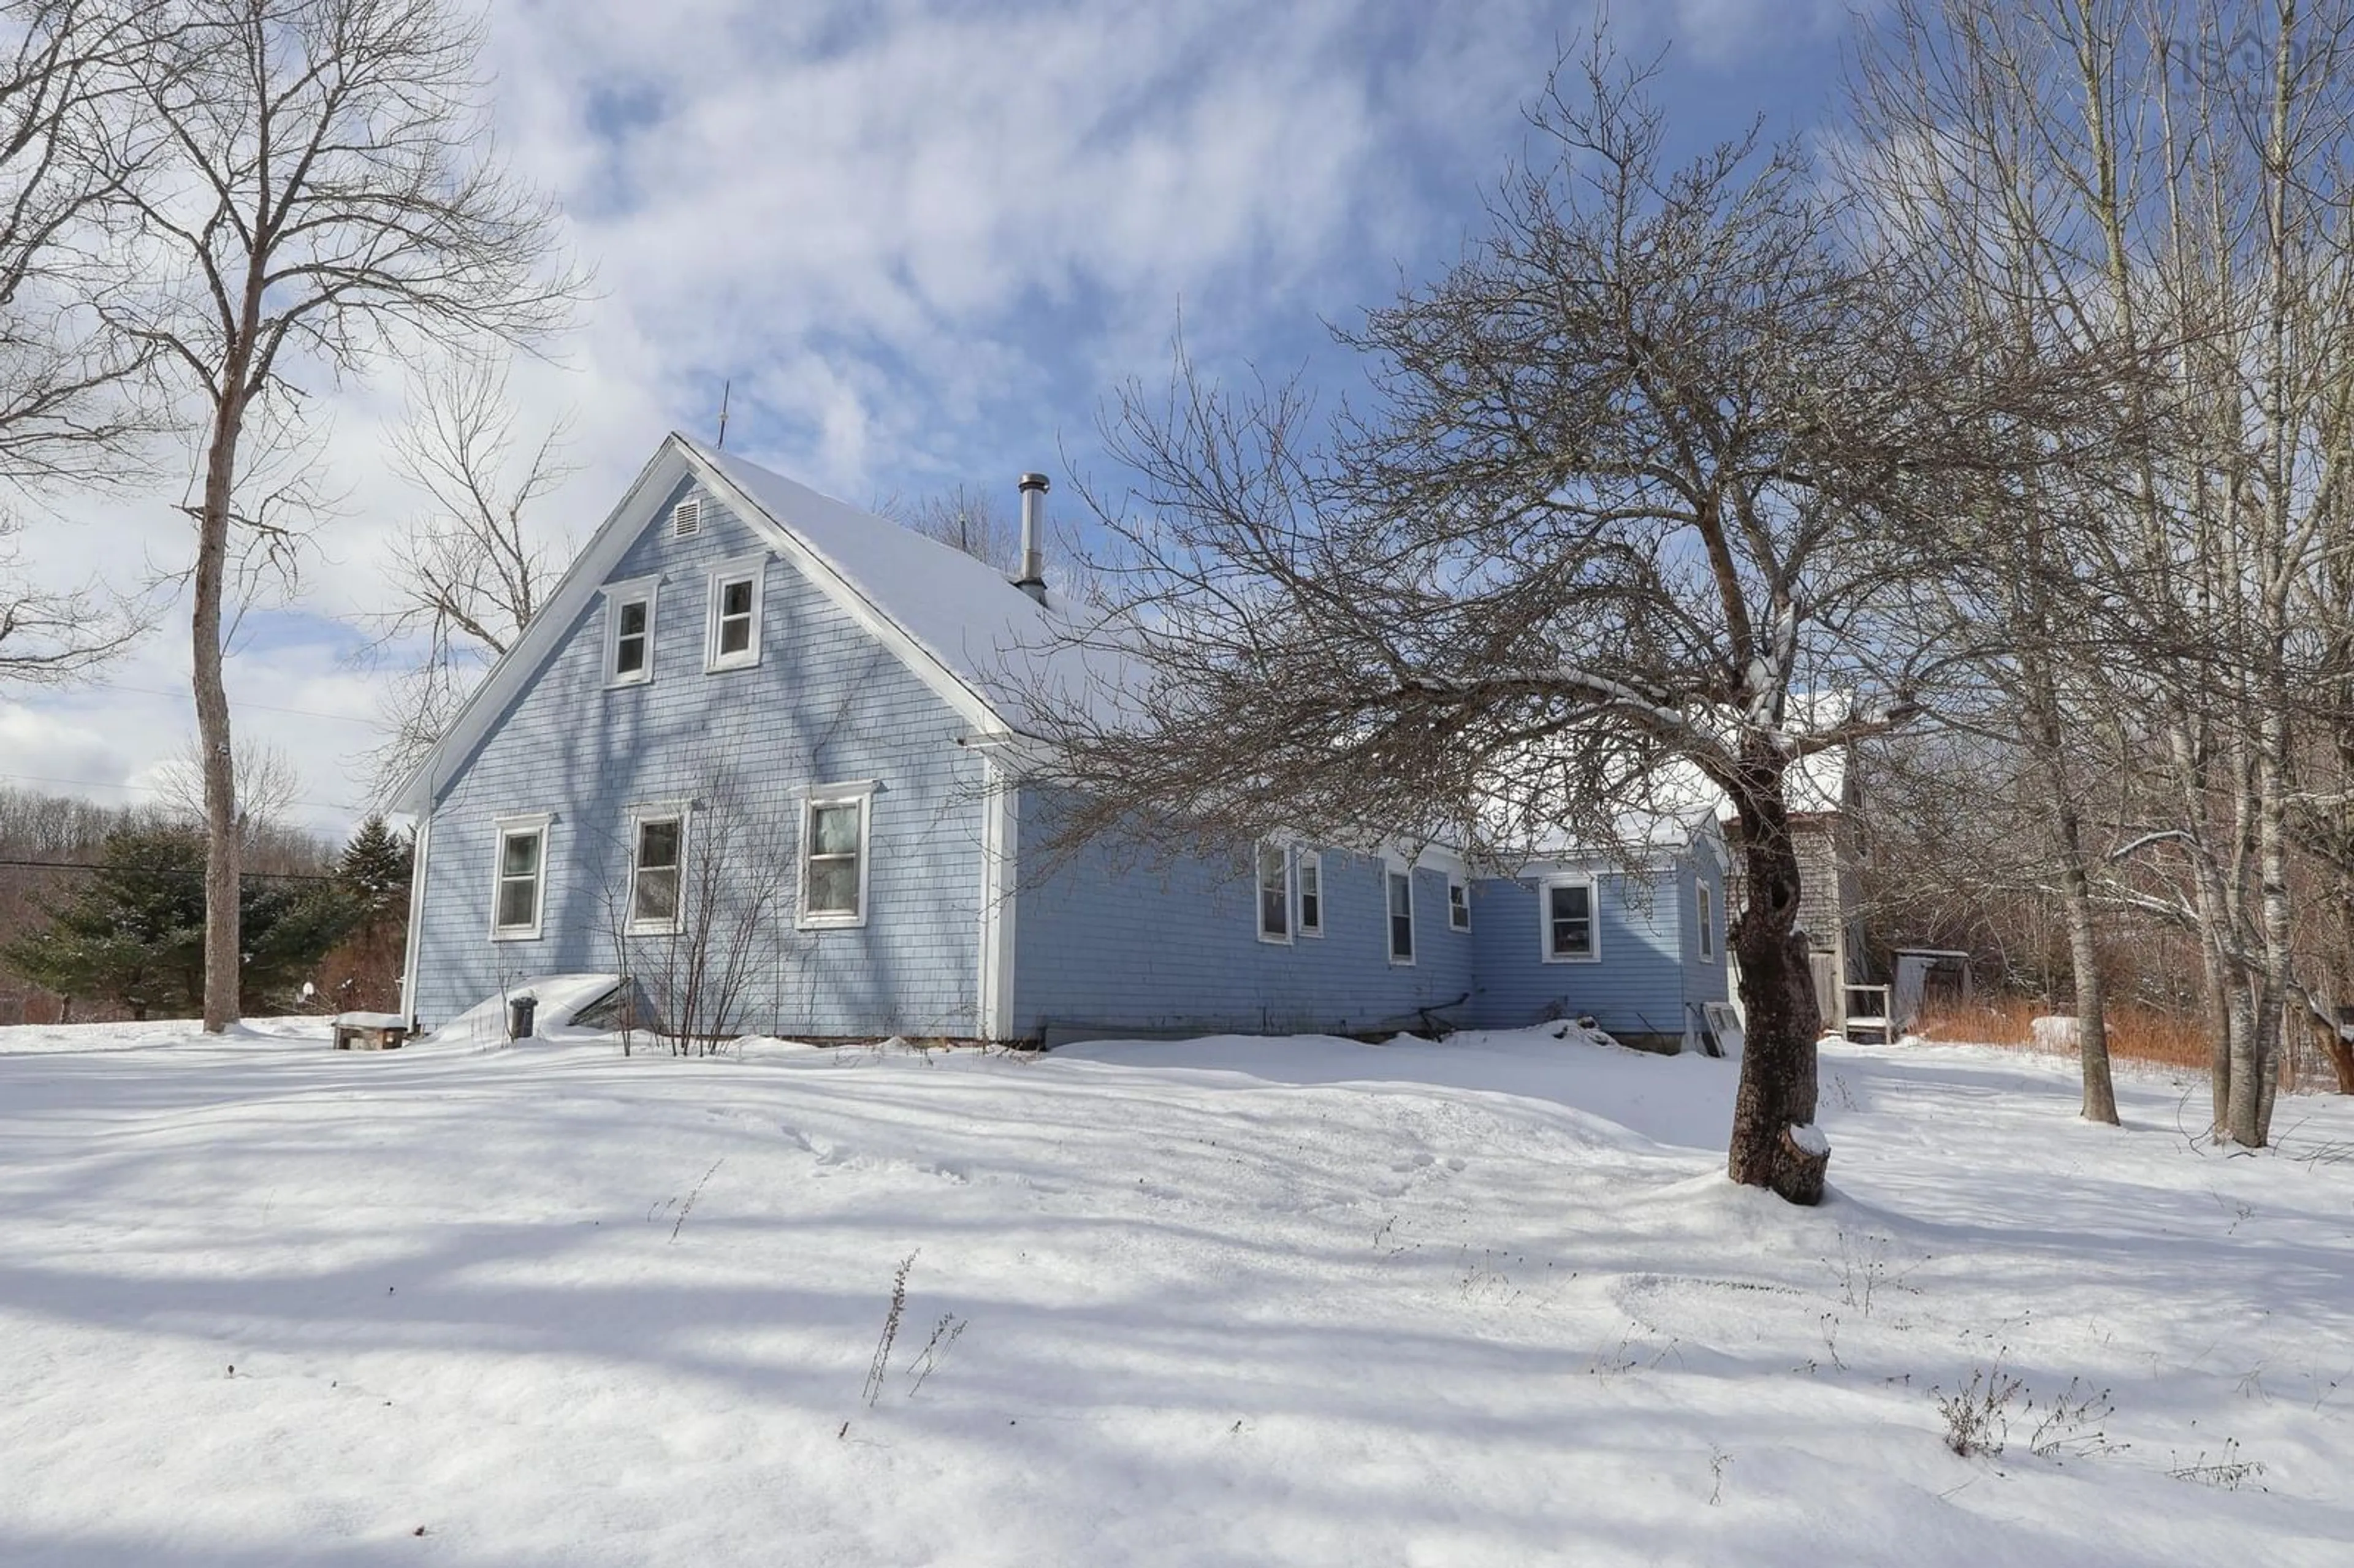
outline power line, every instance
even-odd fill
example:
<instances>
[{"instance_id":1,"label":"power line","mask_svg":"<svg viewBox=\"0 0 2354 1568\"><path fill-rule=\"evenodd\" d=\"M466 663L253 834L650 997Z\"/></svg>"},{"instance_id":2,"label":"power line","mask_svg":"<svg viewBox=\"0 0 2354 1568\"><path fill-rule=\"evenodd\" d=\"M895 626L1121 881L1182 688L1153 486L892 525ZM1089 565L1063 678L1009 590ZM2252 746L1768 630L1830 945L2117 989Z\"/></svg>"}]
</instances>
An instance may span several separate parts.
<instances>
[{"instance_id":1,"label":"power line","mask_svg":"<svg viewBox=\"0 0 2354 1568\"><path fill-rule=\"evenodd\" d=\"M346 713L339 714L243 700L233 702L232 706L239 709L255 709L377 727L377 721ZM88 688L94 692L117 692L175 699L189 697L189 693L135 686L111 682Z\"/></svg>"},{"instance_id":2,"label":"power line","mask_svg":"<svg viewBox=\"0 0 2354 1568\"><path fill-rule=\"evenodd\" d=\"M119 871L145 875L183 875L202 878L207 873L200 867L114 865L104 863L48 861L0 857L0 868L14 868L99 871ZM240 879L334 882L340 879L331 874L310 874L274 872L240 871Z\"/></svg>"}]
</instances>

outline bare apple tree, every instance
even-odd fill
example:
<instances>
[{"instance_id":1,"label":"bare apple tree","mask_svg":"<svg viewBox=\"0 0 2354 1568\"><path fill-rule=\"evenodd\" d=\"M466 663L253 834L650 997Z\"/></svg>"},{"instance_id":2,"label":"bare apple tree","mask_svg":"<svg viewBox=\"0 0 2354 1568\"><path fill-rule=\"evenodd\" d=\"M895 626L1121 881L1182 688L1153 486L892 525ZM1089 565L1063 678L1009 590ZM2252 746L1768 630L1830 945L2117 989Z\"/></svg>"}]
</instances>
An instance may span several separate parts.
<instances>
[{"instance_id":1,"label":"bare apple tree","mask_svg":"<svg viewBox=\"0 0 2354 1568\"><path fill-rule=\"evenodd\" d=\"M235 535L270 524L249 489L255 451L300 424L302 393L366 373L382 357L456 341L537 342L567 323L579 281L559 259L553 206L505 173L490 149L479 22L444 0L182 0L152 7L150 40L128 68L154 130L150 167L123 192L143 243L135 261L172 286L127 296L110 307L111 317L155 353L196 407L200 429L193 587L193 689L204 758L208 840L206 1029L218 1031L238 1015L238 844L231 711L223 680L223 605Z\"/></svg>"},{"instance_id":2,"label":"bare apple tree","mask_svg":"<svg viewBox=\"0 0 2354 1568\"><path fill-rule=\"evenodd\" d=\"M1127 501L1095 500L1119 548L1098 574L1119 611L1087 637L1131 656L1145 673L1087 702L1039 703L1050 741L1037 776L1069 787L1065 834L1290 828L1346 843L1447 840L1508 871L1561 835L1636 850L1648 823L1723 795L1735 816L1745 905L1731 929L1749 1029L1727 1159L1730 1177L1807 1203L1820 1198L1829 1149L1815 1134L1817 1007L1798 920L1800 864L1790 830L1790 773L1806 758L1905 724L1946 652L1922 616L1951 553L1945 524L2026 449L2064 461L2082 447L2075 426L2106 407L2082 366L1962 337L1969 324L1894 288L1843 242L1843 215L1800 152L1739 139L1670 167L1644 79L1602 48L1558 73L1530 118L1545 156L1505 181L1486 229L1454 268L1341 335L1370 362L1373 401L1317 432L1294 386L1227 394L1181 364L1165 399L1132 387L1106 418L1113 452L1136 476Z\"/></svg>"}]
</instances>

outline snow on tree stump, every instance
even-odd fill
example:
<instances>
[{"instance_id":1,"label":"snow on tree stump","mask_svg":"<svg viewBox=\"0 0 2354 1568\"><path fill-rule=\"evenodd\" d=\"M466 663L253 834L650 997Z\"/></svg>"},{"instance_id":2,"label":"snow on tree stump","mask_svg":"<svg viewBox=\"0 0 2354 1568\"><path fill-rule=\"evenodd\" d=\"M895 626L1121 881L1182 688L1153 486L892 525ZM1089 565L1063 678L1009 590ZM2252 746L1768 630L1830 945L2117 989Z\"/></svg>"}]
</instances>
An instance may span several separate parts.
<instances>
[{"instance_id":1,"label":"snow on tree stump","mask_svg":"<svg viewBox=\"0 0 2354 1568\"><path fill-rule=\"evenodd\" d=\"M347 1012L337 1016L334 1022L334 1044L336 1050L389 1050L400 1048L408 1037L408 1020L400 1015L382 1013Z\"/></svg>"},{"instance_id":2,"label":"snow on tree stump","mask_svg":"<svg viewBox=\"0 0 2354 1568\"><path fill-rule=\"evenodd\" d=\"M1810 1124L1804 1126L1786 1126L1780 1135L1769 1186L1776 1194L1795 1204L1813 1207L1822 1201L1830 1151L1829 1141L1818 1127Z\"/></svg>"}]
</instances>

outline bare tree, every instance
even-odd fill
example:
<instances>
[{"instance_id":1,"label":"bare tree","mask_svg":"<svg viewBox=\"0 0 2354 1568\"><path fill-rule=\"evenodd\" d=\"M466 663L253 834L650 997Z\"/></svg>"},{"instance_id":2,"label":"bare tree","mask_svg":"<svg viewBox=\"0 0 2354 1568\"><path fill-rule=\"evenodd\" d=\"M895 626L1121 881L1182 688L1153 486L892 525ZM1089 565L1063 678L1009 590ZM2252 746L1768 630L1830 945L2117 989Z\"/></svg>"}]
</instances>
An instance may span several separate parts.
<instances>
[{"instance_id":1,"label":"bare tree","mask_svg":"<svg viewBox=\"0 0 2354 1568\"><path fill-rule=\"evenodd\" d=\"M2199 936L2213 1039L2213 1118L2217 1135L2251 1147L2265 1142L2294 1002L2313 989L2297 975L2297 842L2320 800L2301 778L2318 755L2299 733L2333 718L2327 628L2343 611L2326 593L2330 566L2354 546L2345 498L2354 454L2354 227L2348 222L2354 133L2354 7L2337 0L2145 5L2130 0L1908 0L1897 6L1881 50L1886 143L1936 195L1949 263L1972 274L1990 249L2034 284L2034 311L2164 362L2164 379L2126 392L2179 415L2167 441L2154 442L2094 538L2114 547L2108 604L2138 647L2108 686L2158 745L2151 774L2165 789L2133 797L2147 815L2126 827L2094 896L2178 919Z\"/></svg>"},{"instance_id":2,"label":"bare tree","mask_svg":"<svg viewBox=\"0 0 2354 1568\"><path fill-rule=\"evenodd\" d=\"M776 965L790 938L795 843L790 821L722 760L704 766L694 800L636 821L606 886L606 924L623 980L626 1007L642 996L656 1028L669 1036L674 1054L708 1054L742 1033L746 1010L757 976Z\"/></svg>"},{"instance_id":3,"label":"bare tree","mask_svg":"<svg viewBox=\"0 0 2354 1568\"><path fill-rule=\"evenodd\" d=\"M533 343L566 322L579 281L557 260L554 208L507 175L488 151L478 26L442 0L176 0L162 5L132 76L156 128L154 167L124 193L145 245L137 261L179 286L114 304L111 315L156 355L195 398L202 426L193 587L193 688L204 757L208 833L207 1029L218 1031L237 1015L239 842L230 709L222 676L224 598L236 534L276 527L257 511L249 484L253 447L299 420L302 387L365 373L379 356L436 343L486 339Z\"/></svg>"},{"instance_id":4,"label":"bare tree","mask_svg":"<svg viewBox=\"0 0 2354 1568\"><path fill-rule=\"evenodd\" d=\"M304 786L289 755L274 745L243 747L236 757L235 792L238 807L235 826L241 840L249 849L260 836L284 829ZM208 824L203 749L193 736L156 773L158 803L168 815L202 829Z\"/></svg>"},{"instance_id":5,"label":"bare tree","mask_svg":"<svg viewBox=\"0 0 2354 1568\"><path fill-rule=\"evenodd\" d=\"M1021 528L1006 493L1013 489L1010 479L1003 492L965 482L910 503L893 495L875 503L875 512L920 535L948 544L1013 577L1020 568ZM1105 602L1078 536L1050 515L1042 545L1049 589L1064 603L1097 606Z\"/></svg>"},{"instance_id":6,"label":"bare tree","mask_svg":"<svg viewBox=\"0 0 2354 1568\"><path fill-rule=\"evenodd\" d=\"M374 758L379 778L398 778L439 736L484 668L512 646L538 610L572 555L570 545L541 518L542 502L576 471L563 457L569 417L560 418L531 440L519 441L504 360L453 354L419 380L408 421L393 438L393 466L427 500L426 511L408 526L387 577L392 606L378 618L384 644L424 642L416 662L403 673L390 701L391 738Z\"/></svg>"},{"instance_id":7,"label":"bare tree","mask_svg":"<svg viewBox=\"0 0 2354 1568\"><path fill-rule=\"evenodd\" d=\"M68 0L13 0L0 9L13 41L0 63L0 480L21 489L118 483L134 471L136 450L158 422L134 385L147 357L143 345L111 329L96 302L107 289L108 207L137 168L137 115L119 69L148 39L144 7ZM61 588L35 584L21 569L14 538L25 529L21 517L0 515L0 680L43 683L69 679L120 651L144 628L130 600L93 586Z\"/></svg>"},{"instance_id":8,"label":"bare tree","mask_svg":"<svg viewBox=\"0 0 2354 1568\"><path fill-rule=\"evenodd\" d=\"M1042 772L1074 787L1068 833L1125 832L1157 813L1240 833L1288 825L1343 842L1447 839L1507 869L1562 832L1636 851L1646 824L1716 790L1735 812L1746 904L1731 931L1749 1028L1727 1163L1732 1178L1808 1203L1820 1196L1829 1151L1813 1134L1819 1015L1802 936L1788 775L1804 758L1904 724L1941 657L1914 613L1949 553L1943 526L2019 449L1986 438L1998 426L2043 430L2042 461L2069 459L2090 378L2005 344L1976 344L1854 259L1815 172L1797 153L1736 140L1671 168L1642 80L1599 48L1556 79L1531 118L1549 158L1511 177L1462 262L1342 336L1371 361L1375 400L1317 444L1294 387L1229 396L1181 367L1166 401L1130 389L1108 422L1114 453L1138 475L1137 506L1098 504L1123 557L1102 570L1123 613L1097 633L1148 671L1101 701L1049 707L1056 757Z\"/></svg>"},{"instance_id":9,"label":"bare tree","mask_svg":"<svg viewBox=\"0 0 2354 1568\"><path fill-rule=\"evenodd\" d=\"M887 499L877 507L879 514L918 534L945 543L1010 575L1019 569L1020 527L1009 506L992 489L961 482L942 492L929 494L909 503Z\"/></svg>"}]
</instances>

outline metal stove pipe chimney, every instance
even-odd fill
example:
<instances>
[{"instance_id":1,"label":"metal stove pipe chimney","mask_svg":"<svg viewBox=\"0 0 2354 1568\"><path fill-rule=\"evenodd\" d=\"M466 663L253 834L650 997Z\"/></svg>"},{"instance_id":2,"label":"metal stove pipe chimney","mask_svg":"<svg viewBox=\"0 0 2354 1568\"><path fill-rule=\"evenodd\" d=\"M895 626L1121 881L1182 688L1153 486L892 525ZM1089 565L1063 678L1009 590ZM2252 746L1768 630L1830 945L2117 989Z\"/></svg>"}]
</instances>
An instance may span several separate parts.
<instances>
[{"instance_id":1,"label":"metal stove pipe chimney","mask_svg":"<svg viewBox=\"0 0 2354 1568\"><path fill-rule=\"evenodd\" d=\"M1043 575L1043 541L1045 497L1051 484L1045 474L1030 472L1020 475L1018 482L1021 498L1021 550L1020 575L1014 580L1014 585L1043 605L1046 597Z\"/></svg>"}]
</instances>

